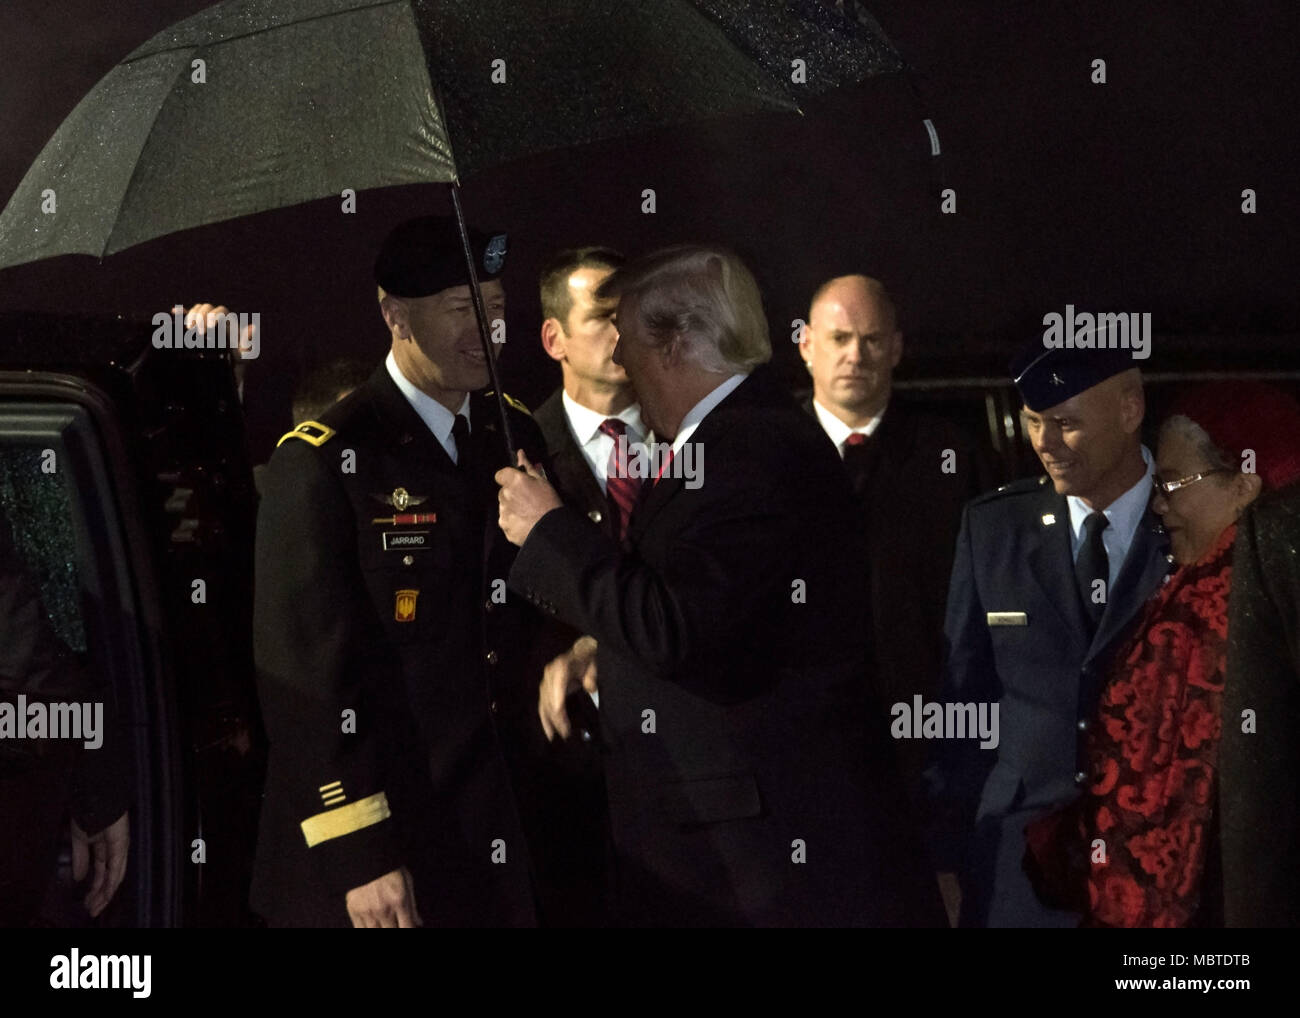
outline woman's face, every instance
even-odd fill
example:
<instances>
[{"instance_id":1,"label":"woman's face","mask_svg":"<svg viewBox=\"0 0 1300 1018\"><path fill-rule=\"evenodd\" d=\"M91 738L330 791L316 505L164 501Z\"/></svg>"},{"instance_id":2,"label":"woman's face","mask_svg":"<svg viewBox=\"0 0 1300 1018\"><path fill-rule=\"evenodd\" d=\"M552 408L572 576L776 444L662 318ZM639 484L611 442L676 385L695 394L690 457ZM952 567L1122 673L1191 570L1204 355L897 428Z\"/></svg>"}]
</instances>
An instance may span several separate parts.
<instances>
[{"instance_id":1,"label":"woman's face","mask_svg":"<svg viewBox=\"0 0 1300 1018\"><path fill-rule=\"evenodd\" d=\"M1178 565L1195 562L1209 551L1225 528L1235 521L1241 509L1252 500L1253 493L1241 474L1229 470L1212 474L1170 493L1158 490L1151 506L1160 514L1171 541L1171 550ZM1165 482L1178 480L1213 469L1192 441L1179 433L1167 431L1161 435L1157 453L1156 480Z\"/></svg>"}]
</instances>

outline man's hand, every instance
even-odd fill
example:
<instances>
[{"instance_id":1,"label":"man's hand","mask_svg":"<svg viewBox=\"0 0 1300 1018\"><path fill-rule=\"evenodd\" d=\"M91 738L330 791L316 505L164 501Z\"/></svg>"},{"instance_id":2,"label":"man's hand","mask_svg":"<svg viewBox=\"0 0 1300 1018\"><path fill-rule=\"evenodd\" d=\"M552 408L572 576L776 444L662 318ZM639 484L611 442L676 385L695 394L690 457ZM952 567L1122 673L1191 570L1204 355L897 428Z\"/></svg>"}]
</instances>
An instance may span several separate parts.
<instances>
[{"instance_id":1,"label":"man's hand","mask_svg":"<svg viewBox=\"0 0 1300 1018\"><path fill-rule=\"evenodd\" d=\"M206 336L209 330L214 330L219 322L217 317L231 313L226 306L207 303L198 303L187 309L184 316L184 323L187 328L194 324L200 333ZM237 346L230 345L231 356L237 358L255 350L254 341L256 326L250 321L237 338ZM236 343L236 337L230 336L226 341L231 344Z\"/></svg>"},{"instance_id":2,"label":"man's hand","mask_svg":"<svg viewBox=\"0 0 1300 1018\"><path fill-rule=\"evenodd\" d=\"M499 525L509 541L516 546L523 545L536 522L549 511L562 505L562 501L551 485L546 481L544 473L529 461L523 450L518 450L518 465L523 471L508 467L496 472L495 481L500 485L499 498Z\"/></svg>"},{"instance_id":3,"label":"man's hand","mask_svg":"<svg viewBox=\"0 0 1300 1018\"><path fill-rule=\"evenodd\" d=\"M415 928L423 925L415 903L413 880L407 869L403 867L360 887L348 891L346 897L347 912L355 928Z\"/></svg>"},{"instance_id":4,"label":"man's hand","mask_svg":"<svg viewBox=\"0 0 1300 1018\"><path fill-rule=\"evenodd\" d=\"M86 876L93 855L94 871L92 886L83 902L90 916L96 917L107 907L124 879L130 841L129 828L129 814L125 812L117 820L95 835L87 835L74 820L71 825L72 868L74 880L80 881Z\"/></svg>"},{"instance_id":5,"label":"man's hand","mask_svg":"<svg viewBox=\"0 0 1300 1018\"><path fill-rule=\"evenodd\" d=\"M572 730L565 706L566 696L582 687L589 693L597 693L596 640L589 636L583 636L566 652L547 664L539 690L539 716L547 739L552 742L557 735L563 739L568 738Z\"/></svg>"}]
</instances>

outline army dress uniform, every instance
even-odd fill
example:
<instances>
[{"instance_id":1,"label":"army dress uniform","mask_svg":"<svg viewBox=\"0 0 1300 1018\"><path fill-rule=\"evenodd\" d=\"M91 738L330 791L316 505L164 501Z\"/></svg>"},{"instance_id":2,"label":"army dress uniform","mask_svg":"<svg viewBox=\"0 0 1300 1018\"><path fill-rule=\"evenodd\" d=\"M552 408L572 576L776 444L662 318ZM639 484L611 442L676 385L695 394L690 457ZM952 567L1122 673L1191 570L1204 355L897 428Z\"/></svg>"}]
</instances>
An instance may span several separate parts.
<instances>
[{"instance_id":1,"label":"army dress uniform","mask_svg":"<svg viewBox=\"0 0 1300 1018\"><path fill-rule=\"evenodd\" d=\"M537 662L525 660L539 616L518 599L504 599L504 581L515 553L497 527L492 473L506 462L493 398L475 393L469 400L470 437L456 464L382 366L353 395L282 439L268 467L256 542L255 653L262 706L271 746L252 892L253 907L277 925L348 926L345 893L404 865L413 874L416 905L426 925L530 925L536 922L529 861L508 770L507 755L514 731L536 721ZM511 405L511 425L516 441L535 462L543 462L543 444L532 419Z\"/></svg>"}]
</instances>

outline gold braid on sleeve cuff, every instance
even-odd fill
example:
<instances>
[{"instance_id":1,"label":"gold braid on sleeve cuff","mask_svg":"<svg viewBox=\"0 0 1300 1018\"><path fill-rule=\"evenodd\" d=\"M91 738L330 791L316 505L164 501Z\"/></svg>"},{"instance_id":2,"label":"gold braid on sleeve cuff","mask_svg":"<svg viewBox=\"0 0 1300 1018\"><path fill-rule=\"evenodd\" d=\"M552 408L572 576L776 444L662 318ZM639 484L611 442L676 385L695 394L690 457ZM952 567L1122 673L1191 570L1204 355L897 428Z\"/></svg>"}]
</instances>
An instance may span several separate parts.
<instances>
[{"instance_id":1,"label":"gold braid on sleeve cuff","mask_svg":"<svg viewBox=\"0 0 1300 1018\"><path fill-rule=\"evenodd\" d=\"M349 834L383 821L391 815L386 795L382 791L344 806L313 815L300 823L308 847Z\"/></svg>"}]
</instances>

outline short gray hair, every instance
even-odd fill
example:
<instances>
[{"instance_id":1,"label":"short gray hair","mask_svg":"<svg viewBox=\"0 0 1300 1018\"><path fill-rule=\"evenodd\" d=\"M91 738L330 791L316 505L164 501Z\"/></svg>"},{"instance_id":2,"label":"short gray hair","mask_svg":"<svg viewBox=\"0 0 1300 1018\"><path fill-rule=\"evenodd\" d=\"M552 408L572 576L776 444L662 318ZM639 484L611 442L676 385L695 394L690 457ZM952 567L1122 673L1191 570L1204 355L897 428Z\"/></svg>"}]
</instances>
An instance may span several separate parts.
<instances>
[{"instance_id":1,"label":"short gray hair","mask_svg":"<svg viewBox=\"0 0 1300 1018\"><path fill-rule=\"evenodd\" d=\"M1193 445L1207 465L1207 469L1239 471L1239 464L1232 463L1222 450L1218 448L1204 428L1186 415L1175 414L1165 419L1160 428L1160 437L1170 434L1183 438Z\"/></svg>"},{"instance_id":2,"label":"short gray hair","mask_svg":"<svg viewBox=\"0 0 1300 1018\"><path fill-rule=\"evenodd\" d=\"M631 298L640 321L659 346L679 337L685 344L685 357L709 372L747 372L771 359L771 343L759 288L752 274L738 257L726 249L700 245L684 245L661 250L634 260L608 277L597 291L598 298Z\"/></svg>"}]
</instances>

